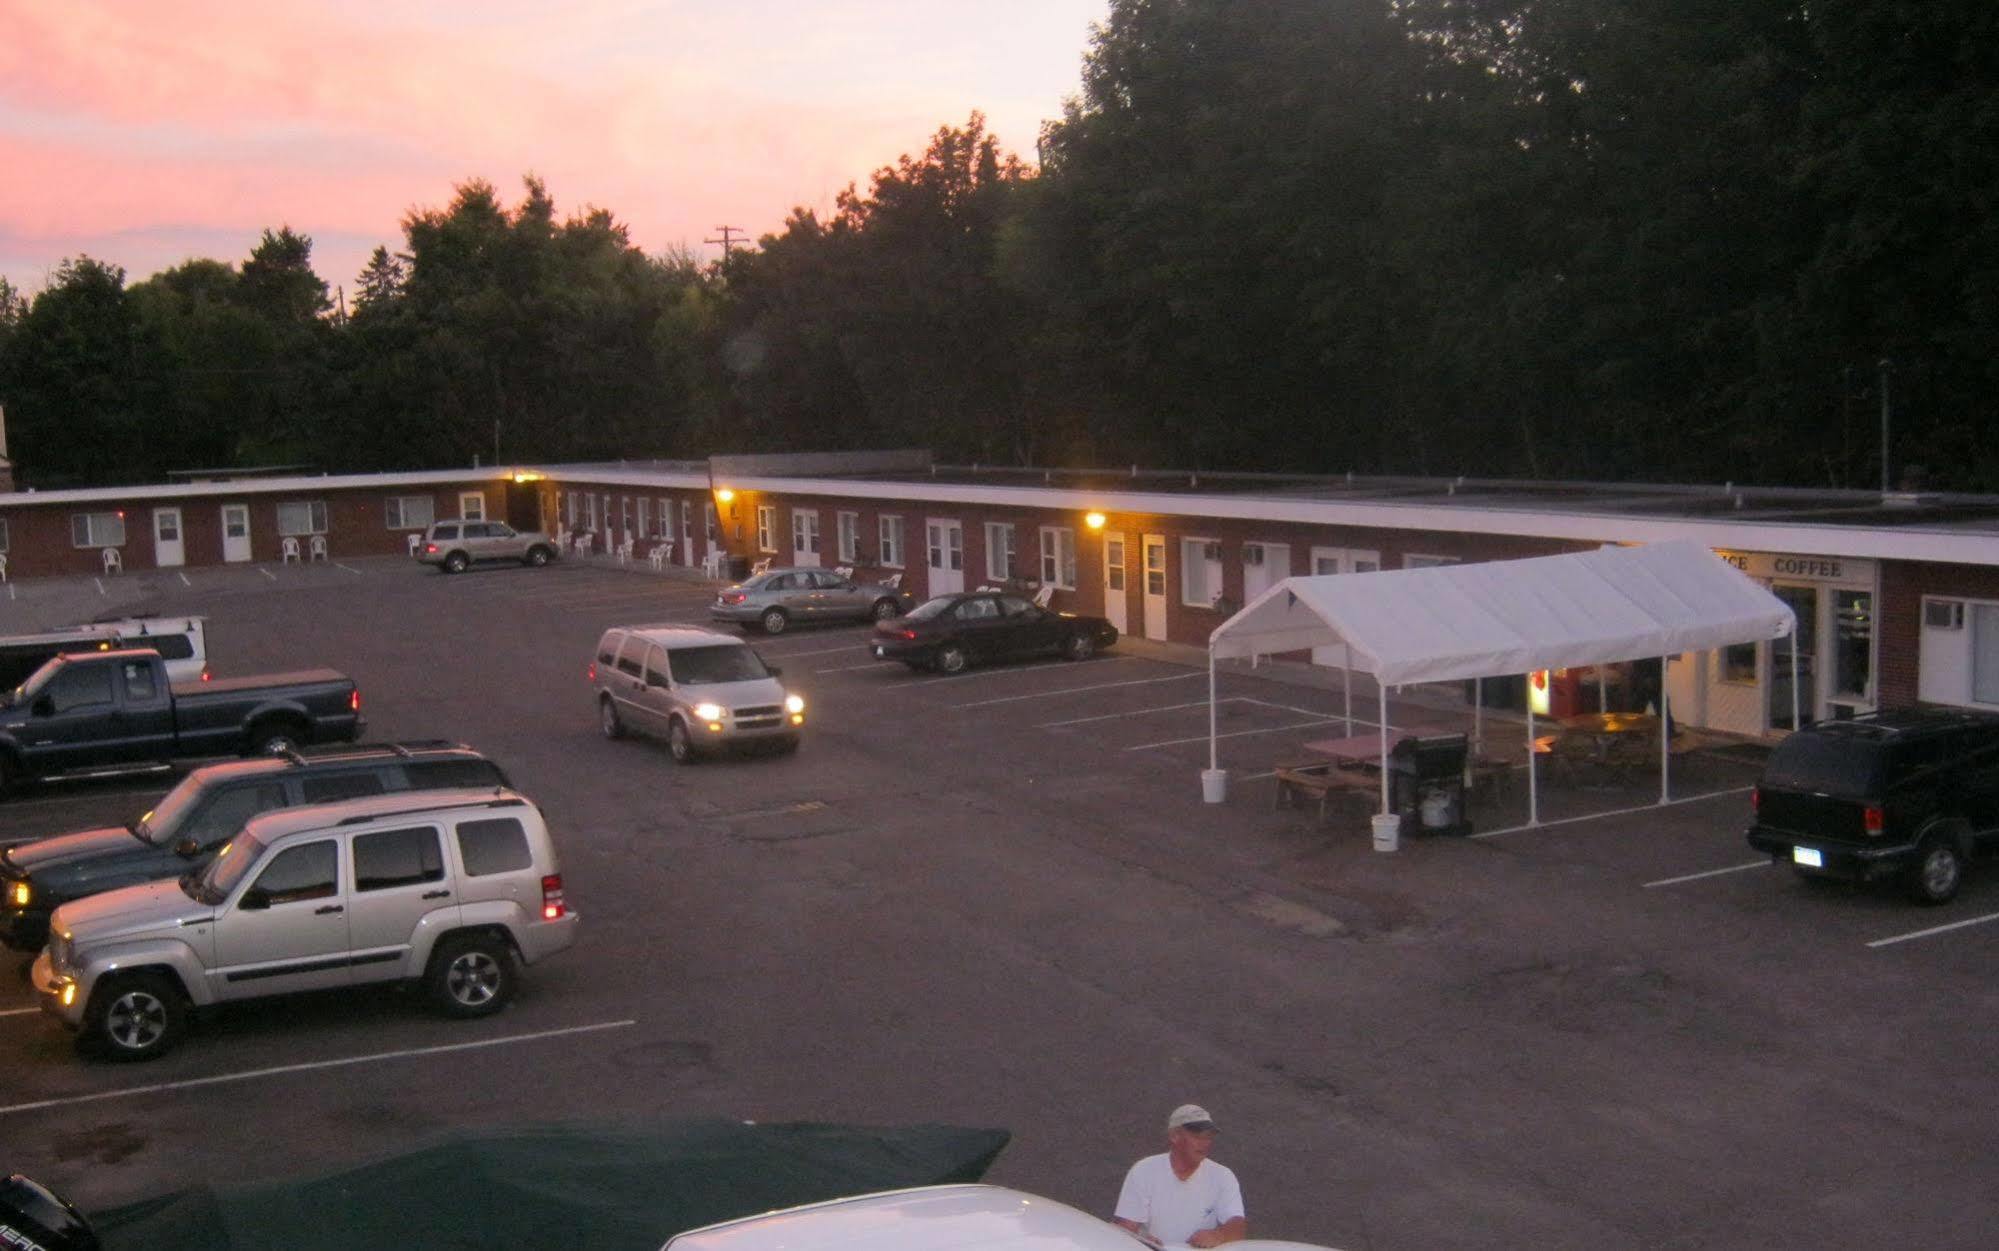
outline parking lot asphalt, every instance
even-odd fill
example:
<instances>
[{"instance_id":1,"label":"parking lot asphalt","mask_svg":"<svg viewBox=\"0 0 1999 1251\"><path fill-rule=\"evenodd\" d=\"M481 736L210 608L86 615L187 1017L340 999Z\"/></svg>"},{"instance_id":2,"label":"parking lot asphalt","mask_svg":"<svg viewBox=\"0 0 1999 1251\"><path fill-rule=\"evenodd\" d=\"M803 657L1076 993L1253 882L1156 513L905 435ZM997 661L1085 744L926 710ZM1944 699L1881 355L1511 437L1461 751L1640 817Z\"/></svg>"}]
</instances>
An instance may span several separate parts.
<instances>
[{"instance_id":1,"label":"parking lot asphalt","mask_svg":"<svg viewBox=\"0 0 1999 1251\"><path fill-rule=\"evenodd\" d=\"M796 630L755 644L810 701L802 751L674 767L659 744L599 737L584 671L605 625L703 619L709 584L577 564L443 576L392 560L31 584L0 599L0 623L37 624L114 609L205 612L217 676L330 664L359 680L371 738L456 738L488 751L548 813L582 931L577 948L528 972L520 999L488 1021L447 1022L410 996L371 992L238 1006L208 1017L176 1053L142 1066L83 1061L16 980L0 986L0 1168L36 1176L88 1209L179 1188L331 1168L416 1145L454 1128L667 1116L1001 1125L1015 1134L990 1177L1107 1214L1129 1162L1161 1148L1165 1111L1191 1099L1214 1111L1223 1129L1215 1154L1242 1177L1254 1233L1351 1247L1987 1247L1994 1222L1990 964L1999 957L1999 874L1982 865L1950 907L1919 910L1889 891L1816 886L1757 860L1740 838L1754 766L1719 755L1684 761L1665 807L1651 779L1548 782L1532 828L1517 779L1475 806L1476 838L1406 838L1395 855L1371 850L1362 801L1332 813L1276 808L1269 767L1339 722L1338 693L1245 671L1221 675L1221 752L1236 777L1226 804L1202 803L1207 677L1138 642L1083 663L1014 664L942 679L867 659L862 626ZM44 786L0 805L0 841L132 817L172 779Z\"/></svg>"}]
</instances>

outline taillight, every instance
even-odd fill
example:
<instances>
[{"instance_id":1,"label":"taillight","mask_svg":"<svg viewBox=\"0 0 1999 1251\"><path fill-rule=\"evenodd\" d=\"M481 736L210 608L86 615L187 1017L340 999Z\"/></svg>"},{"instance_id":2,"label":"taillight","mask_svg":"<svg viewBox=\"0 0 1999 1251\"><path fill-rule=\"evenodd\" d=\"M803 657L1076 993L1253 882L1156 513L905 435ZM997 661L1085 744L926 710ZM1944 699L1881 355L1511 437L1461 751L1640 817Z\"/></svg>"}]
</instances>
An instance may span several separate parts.
<instances>
[{"instance_id":1,"label":"taillight","mask_svg":"<svg viewBox=\"0 0 1999 1251\"><path fill-rule=\"evenodd\" d=\"M207 682L212 680L212 675L205 667L200 675L200 681Z\"/></svg>"},{"instance_id":2,"label":"taillight","mask_svg":"<svg viewBox=\"0 0 1999 1251\"><path fill-rule=\"evenodd\" d=\"M357 686L350 692L350 710L356 713L360 712L361 702L361 698Z\"/></svg>"},{"instance_id":3,"label":"taillight","mask_svg":"<svg viewBox=\"0 0 1999 1251\"><path fill-rule=\"evenodd\" d=\"M910 628L903 628L897 632L900 637L905 640L915 640L918 636L917 630Z\"/></svg>"},{"instance_id":4,"label":"taillight","mask_svg":"<svg viewBox=\"0 0 1999 1251\"><path fill-rule=\"evenodd\" d=\"M1751 792L1751 802L1752 814L1760 814L1761 798L1762 799L1760 786L1754 786Z\"/></svg>"},{"instance_id":5,"label":"taillight","mask_svg":"<svg viewBox=\"0 0 1999 1251\"><path fill-rule=\"evenodd\" d=\"M593 683L597 680L597 672L594 660L589 663L587 670L587 680Z\"/></svg>"},{"instance_id":6,"label":"taillight","mask_svg":"<svg viewBox=\"0 0 1999 1251\"><path fill-rule=\"evenodd\" d=\"M542 879L542 915L545 920L558 920L566 914L566 906L561 875L546 875Z\"/></svg>"},{"instance_id":7,"label":"taillight","mask_svg":"<svg viewBox=\"0 0 1999 1251\"><path fill-rule=\"evenodd\" d=\"M432 543L426 543L424 551L428 555L434 555L439 550L436 544Z\"/></svg>"},{"instance_id":8,"label":"taillight","mask_svg":"<svg viewBox=\"0 0 1999 1251\"><path fill-rule=\"evenodd\" d=\"M721 597L722 602L726 604L740 604L746 601L747 597L746 593L738 592L732 592L728 593L724 593Z\"/></svg>"},{"instance_id":9,"label":"taillight","mask_svg":"<svg viewBox=\"0 0 1999 1251\"><path fill-rule=\"evenodd\" d=\"M1866 835L1877 836L1883 833L1885 828L1885 816L1883 808L1878 805L1867 805L1863 811L1863 828Z\"/></svg>"}]
</instances>

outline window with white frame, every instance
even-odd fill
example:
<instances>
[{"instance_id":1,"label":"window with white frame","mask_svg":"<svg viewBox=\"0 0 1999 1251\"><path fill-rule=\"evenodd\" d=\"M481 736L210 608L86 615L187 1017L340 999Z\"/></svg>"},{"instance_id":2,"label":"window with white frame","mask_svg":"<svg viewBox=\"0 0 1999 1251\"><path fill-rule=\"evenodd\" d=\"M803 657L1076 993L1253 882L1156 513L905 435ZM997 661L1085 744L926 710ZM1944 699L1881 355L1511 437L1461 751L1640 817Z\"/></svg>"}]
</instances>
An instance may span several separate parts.
<instances>
[{"instance_id":1,"label":"window with white frame","mask_svg":"<svg viewBox=\"0 0 1999 1251\"><path fill-rule=\"evenodd\" d=\"M1459 558L1454 556L1411 554L1406 554L1403 558L1403 568L1408 569L1428 568L1451 565L1459 563Z\"/></svg>"},{"instance_id":2,"label":"window with white frame","mask_svg":"<svg viewBox=\"0 0 1999 1251\"><path fill-rule=\"evenodd\" d=\"M878 532L880 545L879 558L881 566L900 569L904 564L904 526L902 516L885 515L878 518Z\"/></svg>"},{"instance_id":3,"label":"window with white frame","mask_svg":"<svg viewBox=\"0 0 1999 1251\"><path fill-rule=\"evenodd\" d=\"M777 510L775 505L760 505L757 509L757 543L759 551L776 552L775 537Z\"/></svg>"},{"instance_id":4,"label":"window with white frame","mask_svg":"<svg viewBox=\"0 0 1999 1251\"><path fill-rule=\"evenodd\" d=\"M1064 527L1043 527L1040 531L1040 580L1043 585L1052 585L1061 589L1076 589L1076 554L1074 529Z\"/></svg>"},{"instance_id":5,"label":"window with white frame","mask_svg":"<svg viewBox=\"0 0 1999 1251\"><path fill-rule=\"evenodd\" d=\"M314 500L280 501L276 506L277 534L288 537L321 534L327 533L327 507L324 501Z\"/></svg>"},{"instance_id":6,"label":"window with white frame","mask_svg":"<svg viewBox=\"0 0 1999 1251\"><path fill-rule=\"evenodd\" d=\"M10 550L10 538L8 522L6 518L0 518L0 553L4 553Z\"/></svg>"},{"instance_id":7,"label":"window with white frame","mask_svg":"<svg viewBox=\"0 0 1999 1251\"><path fill-rule=\"evenodd\" d=\"M836 528L837 558L841 563L850 565L859 563L858 552L858 512L841 511L836 514Z\"/></svg>"},{"instance_id":8,"label":"window with white frame","mask_svg":"<svg viewBox=\"0 0 1999 1251\"><path fill-rule=\"evenodd\" d=\"M985 527L988 578L1003 582L1014 576L1015 549L1014 526L1009 523L987 522Z\"/></svg>"},{"instance_id":9,"label":"window with white frame","mask_svg":"<svg viewBox=\"0 0 1999 1251\"><path fill-rule=\"evenodd\" d=\"M1183 605L1210 609L1223 594L1223 552L1221 543L1206 538L1186 538L1181 541L1182 553L1181 584Z\"/></svg>"},{"instance_id":10,"label":"window with white frame","mask_svg":"<svg viewBox=\"0 0 1999 1251\"><path fill-rule=\"evenodd\" d=\"M794 508L792 512L793 548L796 563L805 564L813 563L803 558L810 556L816 562L820 537L820 518L818 510Z\"/></svg>"},{"instance_id":11,"label":"window with white frame","mask_svg":"<svg viewBox=\"0 0 1999 1251\"><path fill-rule=\"evenodd\" d=\"M77 547L119 547L125 543L125 524L122 512L105 512L101 513L71 514L73 545Z\"/></svg>"},{"instance_id":12,"label":"window with white frame","mask_svg":"<svg viewBox=\"0 0 1999 1251\"><path fill-rule=\"evenodd\" d=\"M404 496L385 499L385 524L387 529L425 529L435 521L435 502L431 496Z\"/></svg>"},{"instance_id":13,"label":"window with white frame","mask_svg":"<svg viewBox=\"0 0 1999 1251\"><path fill-rule=\"evenodd\" d=\"M653 537L663 539L672 539L673 519L672 503L667 497L657 497L656 502L656 519Z\"/></svg>"},{"instance_id":14,"label":"window with white frame","mask_svg":"<svg viewBox=\"0 0 1999 1251\"><path fill-rule=\"evenodd\" d=\"M647 497L637 497L637 524L638 534L643 537L650 534L649 506L650 502Z\"/></svg>"},{"instance_id":15,"label":"window with white frame","mask_svg":"<svg viewBox=\"0 0 1999 1251\"><path fill-rule=\"evenodd\" d=\"M485 520L485 500L482 492L466 492L459 495L459 517L465 520Z\"/></svg>"},{"instance_id":16,"label":"window with white frame","mask_svg":"<svg viewBox=\"0 0 1999 1251\"><path fill-rule=\"evenodd\" d=\"M577 522L577 495L574 491L565 493L563 501L564 508L563 515L568 529L575 529Z\"/></svg>"},{"instance_id":17,"label":"window with white frame","mask_svg":"<svg viewBox=\"0 0 1999 1251\"><path fill-rule=\"evenodd\" d=\"M715 546L719 537L719 524L717 507L712 501L704 504L705 539L710 549Z\"/></svg>"}]
</instances>

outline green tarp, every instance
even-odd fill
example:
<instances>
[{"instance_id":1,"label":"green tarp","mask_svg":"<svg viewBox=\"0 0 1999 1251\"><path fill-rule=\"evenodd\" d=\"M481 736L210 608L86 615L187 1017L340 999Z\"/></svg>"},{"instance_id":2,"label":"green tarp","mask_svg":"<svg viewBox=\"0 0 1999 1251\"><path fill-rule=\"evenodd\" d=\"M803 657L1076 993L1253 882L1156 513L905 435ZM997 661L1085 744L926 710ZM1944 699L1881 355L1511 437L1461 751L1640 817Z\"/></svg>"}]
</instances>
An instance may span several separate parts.
<instances>
[{"instance_id":1,"label":"green tarp","mask_svg":"<svg viewBox=\"0 0 1999 1251\"><path fill-rule=\"evenodd\" d=\"M979 1180L1010 1137L1002 1130L930 1126L879 1128L807 1123L758 1124L704 1120L620 1128L557 1126L456 1135L424 1148L331 1174L228 1187L198 1187L89 1215L107 1251L248 1251L253 1248L425 1251L573 1247L604 1251L656 1251L673 1233L771 1209L883 1189Z\"/></svg>"}]
</instances>

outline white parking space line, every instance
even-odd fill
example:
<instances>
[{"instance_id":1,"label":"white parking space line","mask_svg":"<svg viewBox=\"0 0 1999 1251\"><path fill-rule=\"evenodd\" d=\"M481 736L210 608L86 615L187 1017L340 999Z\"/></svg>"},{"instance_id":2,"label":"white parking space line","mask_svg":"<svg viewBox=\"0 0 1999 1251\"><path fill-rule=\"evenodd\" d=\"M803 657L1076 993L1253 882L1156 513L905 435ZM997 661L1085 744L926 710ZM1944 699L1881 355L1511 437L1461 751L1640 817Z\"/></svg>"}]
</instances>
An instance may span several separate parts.
<instances>
[{"instance_id":1,"label":"white parking space line","mask_svg":"<svg viewBox=\"0 0 1999 1251\"><path fill-rule=\"evenodd\" d=\"M42 1010L38 1007L23 1008L0 1010L0 1017L10 1017L37 1013Z\"/></svg>"},{"instance_id":2,"label":"white parking space line","mask_svg":"<svg viewBox=\"0 0 1999 1251\"><path fill-rule=\"evenodd\" d=\"M22 1103L0 1108L0 1116L55 1107L65 1107L108 1100L230 1083L280 1075L373 1063L396 1059L459 1052L628 1027L637 1023L628 1019L469 1042L400 1050L340 1059L279 1066L242 1072Z\"/></svg>"},{"instance_id":3,"label":"white parking space line","mask_svg":"<svg viewBox=\"0 0 1999 1251\"><path fill-rule=\"evenodd\" d=\"M334 567L341 569L357 576L365 576L362 571L340 562L334 562Z\"/></svg>"},{"instance_id":4,"label":"white parking space line","mask_svg":"<svg viewBox=\"0 0 1999 1251\"><path fill-rule=\"evenodd\" d=\"M181 572L179 576L184 586L192 587L192 584L185 572Z\"/></svg>"},{"instance_id":5,"label":"white parking space line","mask_svg":"<svg viewBox=\"0 0 1999 1251\"><path fill-rule=\"evenodd\" d=\"M760 653L767 659L785 659L854 651L864 645L859 637L843 646L804 651Z\"/></svg>"},{"instance_id":6,"label":"white parking space line","mask_svg":"<svg viewBox=\"0 0 1999 1251\"><path fill-rule=\"evenodd\" d=\"M956 705L960 708L972 708L1012 702L1040 699L1099 690L1185 680L1202 676L1199 671L1158 678L1096 684L1080 687L989 699Z\"/></svg>"},{"instance_id":7,"label":"white parking space line","mask_svg":"<svg viewBox=\"0 0 1999 1251\"><path fill-rule=\"evenodd\" d=\"M1160 712L1177 711L1208 706L1207 699L1179 704L1135 709L1037 724L1034 728L1057 728L1136 716ZM1248 697L1225 697L1217 705L1242 701Z\"/></svg>"},{"instance_id":8,"label":"white parking space line","mask_svg":"<svg viewBox=\"0 0 1999 1251\"><path fill-rule=\"evenodd\" d=\"M1658 810L1663 807L1679 806L1723 797L1738 796L1749 793L1753 787L1740 787L1700 795L1668 800L1664 805L1656 802L1640 806L1590 813L1572 817L1539 822L1533 825L1523 825L1476 833L1468 837L1480 839L1515 833L1528 832L1615 816L1636 814Z\"/></svg>"},{"instance_id":9,"label":"white parking space line","mask_svg":"<svg viewBox=\"0 0 1999 1251\"><path fill-rule=\"evenodd\" d=\"M813 670L813 674L823 674L851 672L874 669L894 662L882 661L874 661L866 664L818 669Z\"/></svg>"},{"instance_id":10,"label":"white parking space line","mask_svg":"<svg viewBox=\"0 0 1999 1251\"><path fill-rule=\"evenodd\" d=\"M924 678L887 684L883 689L894 689L916 687L930 687L949 682L1003 676L1071 665L1077 662L1061 661L1052 661L1028 665L985 669L974 672ZM1130 656L1107 656L1084 663L1093 664L1107 664L1131 661L1139 658Z\"/></svg>"},{"instance_id":11,"label":"white parking space line","mask_svg":"<svg viewBox=\"0 0 1999 1251\"><path fill-rule=\"evenodd\" d=\"M1732 874L1757 868L1770 867L1774 862L1767 859L1753 862L1647 882L1643 884L1644 889L1655 888Z\"/></svg>"},{"instance_id":12,"label":"white parking space line","mask_svg":"<svg viewBox=\"0 0 1999 1251\"><path fill-rule=\"evenodd\" d=\"M1928 937L1999 920L1999 913L1992 913L1951 923L1893 936L1868 942L1866 946L1871 949L1884 947L1907 941Z\"/></svg>"},{"instance_id":13,"label":"white parking space line","mask_svg":"<svg viewBox=\"0 0 1999 1251\"><path fill-rule=\"evenodd\" d=\"M258 566L258 572L273 582L277 581L276 575L262 566Z\"/></svg>"},{"instance_id":14,"label":"white parking space line","mask_svg":"<svg viewBox=\"0 0 1999 1251\"><path fill-rule=\"evenodd\" d=\"M1222 739L1302 729L1315 728L1341 719L1335 717L1313 721L1266 728L1236 731L1218 734L1213 738ZM1209 741L1210 736L1204 734L1197 736L1126 747L1121 750L1127 752L1140 751Z\"/></svg>"}]
</instances>

